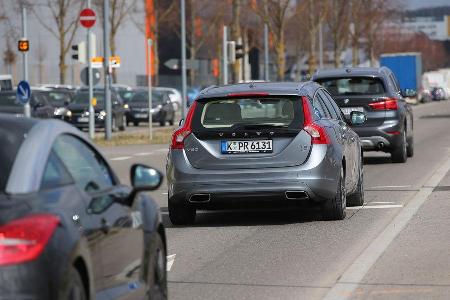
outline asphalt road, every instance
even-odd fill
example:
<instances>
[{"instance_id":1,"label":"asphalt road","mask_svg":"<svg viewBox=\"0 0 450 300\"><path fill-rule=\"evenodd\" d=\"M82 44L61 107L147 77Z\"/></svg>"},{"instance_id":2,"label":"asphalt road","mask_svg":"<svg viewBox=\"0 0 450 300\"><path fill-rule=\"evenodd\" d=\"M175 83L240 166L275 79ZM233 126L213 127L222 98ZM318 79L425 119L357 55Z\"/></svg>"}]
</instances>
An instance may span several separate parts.
<instances>
[{"instance_id":1,"label":"asphalt road","mask_svg":"<svg viewBox=\"0 0 450 300\"><path fill-rule=\"evenodd\" d=\"M151 194L161 207L167 231L170 260L169 285L170 299L321 299L326 296L330 299L448 299L450 294L450 217L450 204L449 200L450 177L446 174L450 168L450 101L432 103L414 107L415 129L415 156L405 164L392 164L388 155L377 153L366 153L364 169L366 202L364 206L349 209L345 221L322 221L319 212L313 209L296 210L201 212L194 227L173 227L168 219L166 185ZM123 182L129 183L129 169L132 164L138 162L154 166L164 172L167 145L127 146L102 149Z\"/></svg>"}]
</instances>

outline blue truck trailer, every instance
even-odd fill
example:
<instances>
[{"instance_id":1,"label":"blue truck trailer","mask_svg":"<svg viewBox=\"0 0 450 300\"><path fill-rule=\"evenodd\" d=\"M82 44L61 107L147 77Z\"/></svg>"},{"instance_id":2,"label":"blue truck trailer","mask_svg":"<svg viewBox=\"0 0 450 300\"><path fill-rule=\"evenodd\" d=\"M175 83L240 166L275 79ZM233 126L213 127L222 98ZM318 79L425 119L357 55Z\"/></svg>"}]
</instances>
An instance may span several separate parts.
<instances>
[{"instance_id":1,"label":"blue truck trailer","mask_svg":"<svg viewBox=\"0 0 450 300\"><path fill-rule=\"evenodd\" d=\"M415 52L409 52L407 53L400 53L382 54L380 57L380 66L385 66L391 69L394 73L398 79L401 90L408 89L413 89L418 92L421 87L422 65L421 53Z\"/></svg>"}]
</instances>

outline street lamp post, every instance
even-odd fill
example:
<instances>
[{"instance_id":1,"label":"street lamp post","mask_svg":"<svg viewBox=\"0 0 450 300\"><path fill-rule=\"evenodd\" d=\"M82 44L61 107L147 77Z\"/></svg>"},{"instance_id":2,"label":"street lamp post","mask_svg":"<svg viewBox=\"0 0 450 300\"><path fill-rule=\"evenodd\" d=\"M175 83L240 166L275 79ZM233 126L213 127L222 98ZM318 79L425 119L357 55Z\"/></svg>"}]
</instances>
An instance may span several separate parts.
<instances>
[{"instance_id":1,"label":"street lamp post","mask_svg":"<svg viewBox=\"0 0 450 300\"><path fill-rule=\"evenodd\" d=\"M181 73L182 79L182 116L183 120L186 117L187 103L186 104L187 98L187 85L186 62L186 23L185 0L180 0L181 2L181 56L182 54L181 63L182 67L181 69L182 75Z\"/></svg>"}]
</instances>

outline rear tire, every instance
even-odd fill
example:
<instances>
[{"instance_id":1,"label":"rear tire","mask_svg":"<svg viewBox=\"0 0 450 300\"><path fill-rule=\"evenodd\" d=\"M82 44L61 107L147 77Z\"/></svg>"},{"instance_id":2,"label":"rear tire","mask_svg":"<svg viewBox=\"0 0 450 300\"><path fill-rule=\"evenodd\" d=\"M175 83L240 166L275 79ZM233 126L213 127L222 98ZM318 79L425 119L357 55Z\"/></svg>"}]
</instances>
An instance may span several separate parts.
<instances>
[{"instance_id":1,"label":"rear tire","mask_svg":"<svg viewBox=\"0 0 450 300\"><path fill-rule=\"evenodd\" d=\"M414 139L415 138L411 137L408 142L407 149L407 156L409 157L413 157L414 155Z\"/></svg>"},{"instance_id":2,"label":"rear tire","mask_svg":"<svg viewBox=\"0 0 450 300\"><path fill-rule=\"evenodd\" d=\"M166 125L166 118L164 115L164 118L163 116L159 122L160 126L163 127Z\"/></svg>"},{"instance_id":3,"label":"rear tire","mask_svg":"<svg viewBox=\"0 0 450 300\"><path fill-rule=\"evenodd\" d=\"M406 133L404 130L401 134L401 142L399 146L391 152L391 157L393 162L396 163L405 163L407 160L407 148Z\"/></svg>"},{"instance_id":4,"label":"rear tire","mask_svg":"<svg viewBox=\"0 0 450 300\"><path fill-rule=\"evenodd\" d=\"M139 126L139 122L138 121L134 121L133 124L135 127Z\"/></svg>"},{"instance_id":5,"label":"rear tire","mask_svg":"<svg viewBox=\"0 0 450 300\"><path fill-rule=\"evenodd\" d=\"M323 216L324 220L343 220L346 215L346 196L345 181L344 172L341 168L337 193L335 197L329 200L324 204L323 209Z\"/></svg>"},{"instance_id":6,"label":"rear tire","mask_svg":"<svg viewBox=\"0 0 450 300\"><path fill-rule=\"evenodd\" d=\"M189 225L194 223L195 221L196 213L196 209L192 208L185 204L181 203L172 203L169 199L168 207L169 213L169 217L173 225Z\"/></svg>"},{"instance_id":7,"label":"rear tire","mask_svg":"<svg viewBox=\"0 0 450 300\"><path fill-rule=\"evenodd\" d=\"M170 120L169 121L169 125L172 126L174 125L174 118L176 117L174 117Z\"/></svg>"},{"instance_id":8,"label":"rear tire","mask_svg":"<svg viewBox=\"0 0 450 300\"><path fill-rule=\"evenodd\" d=\"M363 206L364 204L364 188L363 184L364 180L363 171L362 161L361 164L359 178L356 192L352 194L347 197L347 205L350 206Z\"/></svg>"},{"instance_id":9,"label":"rear tire","mask_svg":"<svg viewBox=\"0 0 450 300\"><path fill-rule=\"evenodd\" d=\"M152 300L166 300L168 295L167 286L167 277L166 264L167 266L166 254L164 244L161 235L156 233L156 237L153 245L150 246L151 251L149 259L150 262L148 272L147 279L149 290L147 299Z\"/></svg>"},{"instance_id":10,"label":"rear tire","mask_svg":"<svg viewBox=\"0 0 450 300\"><path fill-rule=\"evenodd\" d=\"M122 117L122 124L119 128L120 131L125 131L126 129L127 123L127 119L125 115Z\"/></svg>"},{"instance_id":11,"label":"rear tire","mask_svg":"<svg viewBox=\"0 0 450 300\"><path fill-rule=\"evenodd\" d=\"M67 280L64 284L64 286L61 292L62 296L57 299L72 300L87 300L87 293L81 277L79 273L75 267L71 266L67 273Z\"/></svg>"}]
</instances>

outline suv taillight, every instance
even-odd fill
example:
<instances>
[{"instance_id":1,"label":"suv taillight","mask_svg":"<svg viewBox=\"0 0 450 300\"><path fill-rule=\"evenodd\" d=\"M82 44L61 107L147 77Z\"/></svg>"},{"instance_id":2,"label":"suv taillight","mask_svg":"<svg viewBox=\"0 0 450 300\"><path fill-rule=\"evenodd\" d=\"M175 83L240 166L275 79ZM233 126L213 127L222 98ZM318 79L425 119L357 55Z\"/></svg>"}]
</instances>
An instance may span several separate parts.
<instances>
[{"instance_id":1,"label":"suv taillight","mask_svg":"<svg viewBox=\"0 0 450 300\"><path fill-rule=\"evenodd\" d=\"M184 149L184 141L187 136L191 133L191 126L192 120L197 103L198 102L194 101L189 110L185 120L183 126L177 130L173 133L172 138L171 149Z\"/></svg>"},{"instance_id":2,"label":"suv taillight","mask_svg":"<svg viewBox=\"0 0 450 300\"><path fill-rule=\"evenodd\" d=\"M18 219L11 222L0 227L0 266L22 263L36 259L43 251L59 223L60 221L58 217L50 214L37 214Z\"/></svg>"},{"instance_id":3,"label":"suv taillight","mask_svg":"<svg viewBox=\"0 0 450 300\"><path fill-rule=\"evenodd\" d=\"M313 119L309 104L308 98L306 96L302 96L302 100L304 116L304 127L303 129L311 136L312 140L312 144L330 144L330 141L325 129L321 126L315 123Z\"/></svg>"},{"instance_id":4,"label":"suv taillight","mask_svg":"<svg viewBox=\"0 0 450 300\"><path fill-rule=\"evenodd\" d=\"M374 110L397 110L398 108L398 106L397 99L393 98L382 98L381 101L374 102L369 104L370 107Z\"/></svg>"}]
</instances>

